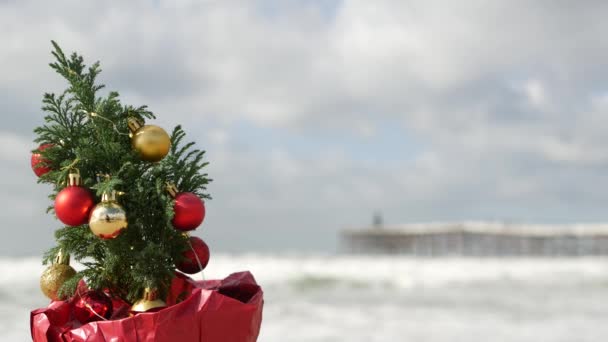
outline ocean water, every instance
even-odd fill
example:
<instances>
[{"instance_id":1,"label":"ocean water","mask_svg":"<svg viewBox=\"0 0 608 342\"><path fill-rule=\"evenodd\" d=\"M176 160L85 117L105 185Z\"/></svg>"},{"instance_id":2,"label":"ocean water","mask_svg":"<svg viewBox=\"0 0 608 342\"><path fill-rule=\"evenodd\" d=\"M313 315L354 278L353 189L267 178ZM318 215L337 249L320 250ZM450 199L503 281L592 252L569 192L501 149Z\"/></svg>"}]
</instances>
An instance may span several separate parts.
<instances>
[{"instance_id":1,"label":"ocean water","mask_svg":"<svg viewBox=\"0 0 608 342\"><path fill-rule=\"evenodd\" d=\"M264 318L259 342L293 341L411 341L420 342L451 341L535 341L603 341L608 334L608 258L552 259L468 259L464 258L420 259L406 257L294 255L214 255L204 276L208 278L222 278L235 271L251 270L265 291ZM29 341L29 310L48 304L38 289L38 278L43 268L37 258L0 258L0 341Z\"/></svg>"}]
</instances>

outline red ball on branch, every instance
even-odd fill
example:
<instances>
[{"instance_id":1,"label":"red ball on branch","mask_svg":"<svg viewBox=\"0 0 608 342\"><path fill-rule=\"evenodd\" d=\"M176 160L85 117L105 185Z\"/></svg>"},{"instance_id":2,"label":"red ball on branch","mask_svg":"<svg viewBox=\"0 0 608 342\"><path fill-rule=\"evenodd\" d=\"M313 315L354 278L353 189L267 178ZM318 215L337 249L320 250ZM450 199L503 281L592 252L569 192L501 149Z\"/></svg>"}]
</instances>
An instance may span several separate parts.
<instances>
[{"instance_id":1,"label":"red ball on branch","mask_svg":"<svg viewBox=\"0 0 608 342\"><path fill-rule=\"evenodd\" d=\"M196 229L203 221L206 213L205 207L203 201L195 194L187 192L179 193L175 196L174 212L175 214L172 223L175 228L182 231L188 231Z\"/></svg>"},{"instance_id":2,"label":"red ball on branch","mask_svg":"<svg viewBox=\"0 0 608 342\"><path fill-rule=\"evenodd\" d=\"M31 167L35 174L39 177L51 171L53 169L48 165L49 161L46 159L39 153L32 153L31 158ZM42 151L55 145L52 144L44 144L39 146L38 151Z\"/></svg>"},{"instance_id":3,"label":"red ball on branch","mask_svg":"<svg viewBox=\"0 0 608 342\"><path fill-rule=\"evenodd\" d=\"M188 248L183 255L184 259L177 265L177 269L182 272L189 274L194 274L199 272L203 270L207 265L209 261L210 257L210 253L208 245L201 239L197 237L189 237L189 244Z\"/></svg>"},{"instance_id":4,"label":"red ball on branch","mask_svg":"<svg viewBox=\"0 0 608 342\"><path fill-rule=\"evenodd\" d=\"M72 173L69 176L69 186L68 186L59 192L55 199L55 212L58 219L68 226L78 226L88 222L90 213L95 204L94 198L91 192L85 188L80 186L80 175Z\"/></svg>"},{"instance_id":5,"label":"red ball on branch","mask_svg":"<svg viewBox=\"0 0 608 342\"><path fill-rule=\"evenodd\" d=\"M112 300L105 293L92 290L80 296L76 295L73 311L74 315L79 322L83 324L104 319L108 319L111 317L113 310Z\"/></svg>"}]
</instances>

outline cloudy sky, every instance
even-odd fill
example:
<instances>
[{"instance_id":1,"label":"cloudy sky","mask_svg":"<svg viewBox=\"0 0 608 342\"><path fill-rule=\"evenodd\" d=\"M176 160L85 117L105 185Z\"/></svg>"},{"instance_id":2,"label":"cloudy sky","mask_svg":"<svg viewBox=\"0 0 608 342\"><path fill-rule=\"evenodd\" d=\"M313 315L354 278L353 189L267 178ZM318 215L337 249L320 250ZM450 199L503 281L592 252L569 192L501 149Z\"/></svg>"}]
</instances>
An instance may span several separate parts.
<instances>
[{"instance_id":1,"label":"cloudy sky","mask_svg":"<svg viewBox=\"0 0 608 342\"><path fill-rule=\"evenodd\" d=\"M335 250L339 228L369 224L373 211L381 211L388 223L460 220L505 220L521 222L595 222L608 220L608 46L607 1L384 1L380 0L316 1L63 1L44 2L0 0L0 185L0 213L4 234L0 242L0 254L38 254L52 244L52 233L59 223L45 213L49 188L38 184L29 166L29 150L34 147L32 129L41 123L40 99L44 91L61 91L66 84L46 65L51 61L49 40L56 40L68 51L80 51L88 61L100 60L104 71L101 78L110 90L118 90L127 104L148 104L164 128L183 123L190 138L208 151L214 201L207 202L208 214L204 227L197 232L217 251Z\"/></svg>"}]
</instances>

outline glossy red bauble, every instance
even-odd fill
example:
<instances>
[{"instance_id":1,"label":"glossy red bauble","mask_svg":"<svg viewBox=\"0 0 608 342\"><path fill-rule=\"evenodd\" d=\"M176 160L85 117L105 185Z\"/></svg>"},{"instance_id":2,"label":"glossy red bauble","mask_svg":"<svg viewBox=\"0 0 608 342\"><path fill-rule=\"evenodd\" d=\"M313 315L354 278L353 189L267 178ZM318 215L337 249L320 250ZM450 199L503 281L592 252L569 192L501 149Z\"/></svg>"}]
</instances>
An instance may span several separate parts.
<instances>
[{"instance_id":1,"label":"glossy red bauble","mask_svg":"<svg viewBox=\"0 0 608 342\"><path fill-rule=\"evenodd\" d=\"M203 221L205 216L205 207L203 202L197 195L187 192L180 193L175 196L175 201L174 210L175 214L172 223L175 228L182 231L188 231L196 229Z\"/></svg>"},{"instance_id":2,"label":"glossy red bauble","mask_svg":"<svg viewBox=\"0 0 608 342\"><path fill-rule=\"evenodd\" d=\"M182 262L177 265L177 269L182 272L189 274L194 274L199 272L203 270L207 265L209 261L210 257L210 253L209 248L205 242L201 239L197 237L190 237L189 239L190 245L184 254L184 258Z\"/></svg>"},{"instance_id":3,"label":"glossy red bauble","mask_svg":"<svg viewBox=\"0 0 608 342\"><path fill-rule=\"evenodd\" d=\"M91 192L85 188L78 186L68 186L59 192L55 200L55 213L60 221L69 226L78 226L87 223L92 209L95 205L95 201Z\"/></svg>"},{"instance_id":4,"label":"glossy red bauble","mask_svg":"<svg viewBox=\"0 0 608 342\"><path fill-rule=\"evenodd\" d=\"M52 170L50 166L46 165L48 162L48 160L42 157L40 153L32 153L31 158L31 167L35 174L39 177L47 173ZM42 151L48 148L53 146L53 144L44 144L38 147L38 151Z\"/></svg>"},{"instance_id":5,"label":"glossy red bauble","mask_svg":"<svg viewBox=\"0 0 608 342\"><path fill-rule=\"evenodd\" d=\"M111 317L113 310L112 299L104 293L91 290L85 293L81 296L76 295L73 310L74 316L80 323L85 324L89 322L101 320L102 318L108 319Z\"/></svg>"}]
</instances>

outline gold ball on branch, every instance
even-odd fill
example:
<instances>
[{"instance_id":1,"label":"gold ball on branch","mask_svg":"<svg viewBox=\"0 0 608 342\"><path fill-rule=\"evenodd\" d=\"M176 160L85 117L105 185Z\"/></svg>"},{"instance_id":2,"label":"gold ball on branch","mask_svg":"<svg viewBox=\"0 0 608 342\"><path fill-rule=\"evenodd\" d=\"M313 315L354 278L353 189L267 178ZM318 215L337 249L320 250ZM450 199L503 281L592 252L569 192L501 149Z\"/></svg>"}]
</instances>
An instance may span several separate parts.
<instances>
[{"instance_id":1,"label":"gold ball on branch","mask_svg":"<svg viewBox=\"0 0 608 342\"><path fill-rule=\"evenodd\" d=\"M135 302L131 308L131 312L133 313L152 312L157 311L165 307L166 307L166 303L158 298L158 292L156 289L146 288L144 292L143 298Z\"/></svg>"},{"instance_id":2,"label":"gold ball on branch","mask_svg":"<svg viewBox=\"0 0 608 342\"><path fill-rule=\"evenodd\" d=\"M59 291L65 282L74 276L76 272L69 264L69 255L65 254L60 251L51 265L45 269L40 278L40 287L43 293L49 298L54 301L61 300L59 296Z\"/></svg>"},{"instance_id":3,"label":"gold ball on branch","mask_svg":"<svg viewBox=\"0 0 608 342\"><path fill-rule=\"evenodd\" d=\"M92 210L89 222L89 226L92 232L97 236L103 239L112 239L117 237L123 230L127 228L128 224L125 210L116 200L116 192L112 191L111 193L104 193L102 196L102 201Z\"/></svg>"},{"instance_id":4,"label":"gold ball on branch","mask_svg":"<svg viewBox=\"0 0 608 342\"><path fill-rule=\"evenodd\" d=\"M171 145L170 137L165 130L158 126L154 125L143 125L132 117L129 121L129 128L131 132L131 140L132 146L138 153L141 159L151 162L157 162L163 159L169 152Z\"/></svg>"}]
</instances>

